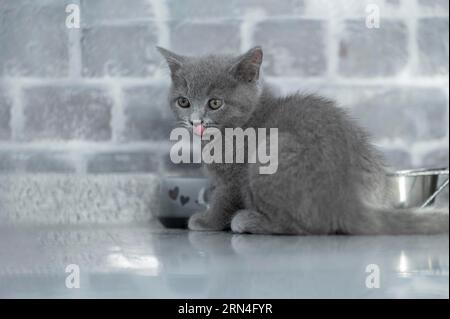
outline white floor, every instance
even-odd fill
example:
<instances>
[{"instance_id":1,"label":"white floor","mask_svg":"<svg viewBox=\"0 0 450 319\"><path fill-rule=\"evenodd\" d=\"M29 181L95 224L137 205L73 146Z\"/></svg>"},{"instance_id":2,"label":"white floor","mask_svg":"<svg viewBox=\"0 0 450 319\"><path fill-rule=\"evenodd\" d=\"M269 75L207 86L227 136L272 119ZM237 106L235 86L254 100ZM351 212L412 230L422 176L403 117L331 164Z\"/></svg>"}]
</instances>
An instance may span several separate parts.
<instances>
[{"instance_id":1,"label":"white floor","mask_svg":"<svg viewBox=\"0 0 450 319\"><path fill-rule=\"evenodd\" d=\"M301 237L238 235L222 232L208 233L158 229L145 225L124 226L57 227L49 228L16 228L0 229L0 298L199 298L449 298L449 236L358 237L335 236L331 237ZM73 279L74 272L64 272L69 264L80 266L80 288L66 288L66 278ZM379 288L368 288L366 283L374 284L379 269ZM77 282L68 280L69 285Z\"/></svg>"}]
</instances>

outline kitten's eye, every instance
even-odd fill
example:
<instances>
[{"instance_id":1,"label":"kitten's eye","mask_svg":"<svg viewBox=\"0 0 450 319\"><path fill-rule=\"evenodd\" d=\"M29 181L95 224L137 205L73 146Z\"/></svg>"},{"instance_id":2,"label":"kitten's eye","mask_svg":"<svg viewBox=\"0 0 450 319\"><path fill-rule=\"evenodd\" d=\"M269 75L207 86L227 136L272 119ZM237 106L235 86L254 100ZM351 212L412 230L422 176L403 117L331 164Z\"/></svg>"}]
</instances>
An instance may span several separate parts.
<instances>
[{"instance_id":1,"label":"kitten's eye","mask_svg":"<svg viewBox=\"0 0 450 319\"><path fill-rule=\"evenodd\" d=\"M208 103L210 108L214 110L218 109L219 108L223 105L223 101L219 99L210 99Z\"/></svg>"},{"instance_id":2,"label":"kitten's eye","mask_svg":"<svg viewBox=\"0 0 450 319\"><path fill-rule=\"evenodd\" d=\"M177 105L182 108L186 108L190 107L190 103L188 99L184 97L181 97L177 99Z\"/></svg>"}]
</instances>

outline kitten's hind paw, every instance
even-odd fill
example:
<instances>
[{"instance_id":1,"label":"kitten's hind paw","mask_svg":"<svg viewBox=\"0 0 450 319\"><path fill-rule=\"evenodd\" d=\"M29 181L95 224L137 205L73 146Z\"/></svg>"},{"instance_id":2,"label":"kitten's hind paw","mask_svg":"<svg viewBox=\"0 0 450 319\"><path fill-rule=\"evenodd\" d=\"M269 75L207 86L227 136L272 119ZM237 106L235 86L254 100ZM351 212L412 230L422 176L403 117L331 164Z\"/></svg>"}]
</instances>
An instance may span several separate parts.
<instances>
[{"instance_id":1,"label":"kitten's hind paw","mask_svg":"<svg viewBox=\"0 0 450 319\"><path fill-rule=\"evenodd\" d=\"M216 222L212 216L206 212L202 212L200 213L196 213L190 217L189 221L188 222L188 227L190 230L201 231L219 231L224 229L224 227L217 222Z\"/></svg>"}]
</instances>

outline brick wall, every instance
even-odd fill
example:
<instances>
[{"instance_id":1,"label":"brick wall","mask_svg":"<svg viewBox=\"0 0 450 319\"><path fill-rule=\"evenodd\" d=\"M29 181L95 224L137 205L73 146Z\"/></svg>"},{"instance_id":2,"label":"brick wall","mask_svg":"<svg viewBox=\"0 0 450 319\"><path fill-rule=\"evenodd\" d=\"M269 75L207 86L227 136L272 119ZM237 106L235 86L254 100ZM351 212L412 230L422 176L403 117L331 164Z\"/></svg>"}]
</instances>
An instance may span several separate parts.
<instances>
[{"instance_id":1,"label":"brick wall","mask_svg":"<svg viewBox=\"0 0 450 319\"><path fill-rule=\"evenodd\" d=\"M0 0L0 172L39 172L74 173L151 172L162 174L196 174L196 167L178 168L168 160L168 135L174 121L164 102L168 83L168 70L154 47L160 45L185 54L198 54L208 52L239 52L259 43L265 50L264 76L282 94L295 91L316 92L335 98L372 132L374 139L394 167L448 166L449 108L449 0L286 0L280 1L258 0L43 0ZM66 4L77 3L81 10L81 29L66 29ZM370 3L378 4L381 16L380 29L370 29L365 26L366 6Z\"/></svg>"}]
</instances>

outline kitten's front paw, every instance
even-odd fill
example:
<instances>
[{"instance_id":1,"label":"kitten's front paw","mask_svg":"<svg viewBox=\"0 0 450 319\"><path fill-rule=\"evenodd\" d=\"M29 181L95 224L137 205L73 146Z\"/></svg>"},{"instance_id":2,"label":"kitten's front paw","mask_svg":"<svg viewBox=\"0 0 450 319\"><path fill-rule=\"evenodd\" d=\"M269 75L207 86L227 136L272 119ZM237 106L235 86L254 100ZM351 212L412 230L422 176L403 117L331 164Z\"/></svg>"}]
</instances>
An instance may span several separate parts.
<instances>
[{"instance_id":1,"label":"kitten's front paw","mask_svg":"<svg viewBox=\"0 0 450 319\"><path fill-rule=\"evenodd\" d=\"M249 210L240 210L236 212L236 213L231 222L231 230L236 233L242 233L265 234L271 234L270 226L267 220L264 216L259 213Z\"/></svg>"},{"instance_id":2,"label":"kitten's front paw","mask_svg":"<svg viewBox=\"0 0 450 319\"><path fill-rule=\"evenodd\" d=\"M215 221L213 216L207 212L202 212L200 213L196 213L190 217L190 218L188 222L188 227L190 230L203 231L219 231L224 229L224 227L216 221Z\"/></svg>"}]
</instances>

